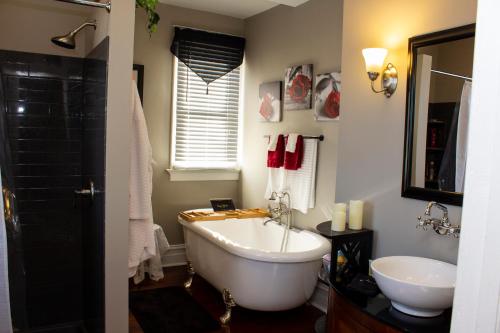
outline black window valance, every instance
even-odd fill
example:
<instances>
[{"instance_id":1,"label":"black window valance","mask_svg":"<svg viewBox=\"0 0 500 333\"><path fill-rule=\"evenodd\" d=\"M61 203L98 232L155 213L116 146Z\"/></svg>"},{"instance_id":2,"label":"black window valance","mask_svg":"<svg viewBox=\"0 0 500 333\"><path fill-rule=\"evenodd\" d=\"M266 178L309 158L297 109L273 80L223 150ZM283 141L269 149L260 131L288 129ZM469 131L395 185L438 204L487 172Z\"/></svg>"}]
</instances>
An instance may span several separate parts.
<instances>
[{"instance_id":1,"label":"black window valance","mask_svg":"<svg viewBox=\"0 0 500 333\"><path fill-rule=\"evenodd\" d=\"M243 60L245 43L245 38L185 28L175 27L175 35L171 47L171 52L203 80L207 85L235 69L240 66Z\"/></svg>"}]
</instances>

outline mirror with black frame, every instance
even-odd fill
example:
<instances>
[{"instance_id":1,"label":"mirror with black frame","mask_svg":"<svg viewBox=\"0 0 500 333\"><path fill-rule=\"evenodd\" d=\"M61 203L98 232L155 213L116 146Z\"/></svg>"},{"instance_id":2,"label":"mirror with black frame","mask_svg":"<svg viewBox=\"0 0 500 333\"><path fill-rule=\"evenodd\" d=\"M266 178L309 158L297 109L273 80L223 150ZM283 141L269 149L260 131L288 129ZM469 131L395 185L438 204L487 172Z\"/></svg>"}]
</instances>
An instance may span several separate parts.
<instances>
[{"instance_id":1,"label":"mirror with black frame","mask_svg":"<svg viewBox=\"0 0 500 333\"><path fill-rule=\"evenodd\" d=\"M407 93L406 122L402 196L421 200L434 201L462 206L467 152L467 138L471 91L475 32L475 25L474 24L409 38L409 59Z\"/></svg>"}]
</instances>

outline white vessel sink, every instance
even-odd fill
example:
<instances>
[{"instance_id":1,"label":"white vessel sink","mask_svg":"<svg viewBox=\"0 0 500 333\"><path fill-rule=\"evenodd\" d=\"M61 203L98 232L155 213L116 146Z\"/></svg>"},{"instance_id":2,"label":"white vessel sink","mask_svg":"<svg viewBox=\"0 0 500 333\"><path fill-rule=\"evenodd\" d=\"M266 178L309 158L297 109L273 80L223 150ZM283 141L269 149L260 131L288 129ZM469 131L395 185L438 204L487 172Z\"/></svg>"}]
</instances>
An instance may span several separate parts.
<instances>
[{"instance_id":1,"label":"white vessel sink","mask_svg":"<svg viewBox=\"0 0 500 333\"><path fill-rule=\"evenodd\" d=\"M418 257L402 256L394 256L380 258L372 262L371 267L374 277L379 287L384 295L391 300L393 307L400 311L414 316L423 317L432 317L440 315L444 310L452 306L456 277L456 266L452 264L447 263L436 260Z\"/></svg>"}]
</instances>

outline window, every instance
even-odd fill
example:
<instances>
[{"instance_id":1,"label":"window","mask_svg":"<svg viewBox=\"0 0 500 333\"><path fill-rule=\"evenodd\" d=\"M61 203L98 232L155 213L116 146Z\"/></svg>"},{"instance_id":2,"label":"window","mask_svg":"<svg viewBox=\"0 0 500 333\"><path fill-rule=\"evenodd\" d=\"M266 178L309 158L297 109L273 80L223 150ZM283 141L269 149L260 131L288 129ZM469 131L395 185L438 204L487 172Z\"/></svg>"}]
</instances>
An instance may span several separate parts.
<instances>
[{"instance_id":1,"label":"window","mask_svg":"<svg viewBox=\"0 0 500 333\"><path fill-rule=\"evenodd\" d=\"M172 149L172 169L238 169L238 161L239 131L240 117L239 113L240 105L240 71L239 67L212 82L209 86L195 73L182 62L174 57L174 100L172 128L173 132ZM207 70L216 65L209 63L205 64Z\"/></svg>"}]
</instances>

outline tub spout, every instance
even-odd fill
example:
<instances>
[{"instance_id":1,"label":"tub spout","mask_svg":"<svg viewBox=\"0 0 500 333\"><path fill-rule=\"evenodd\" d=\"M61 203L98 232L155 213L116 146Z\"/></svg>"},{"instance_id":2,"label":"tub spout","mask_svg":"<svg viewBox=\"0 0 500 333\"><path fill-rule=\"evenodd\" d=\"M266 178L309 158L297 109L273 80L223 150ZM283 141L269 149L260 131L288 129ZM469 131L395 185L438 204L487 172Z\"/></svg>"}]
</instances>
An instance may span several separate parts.
<instances>
[{"instance_id":1,"label":"tub spout","mask_svg":"<svg viewBox=\"0 0 500 333\"><path fill-rule=\"evenodd\" d=\"M278 217L272 218L265 221L263 223L264 226L268 224L266 223L272 222L270 221L274 221L278 223L279 224L281 224L281 219L278 215Z\"/></svg>"}]
</instances>

